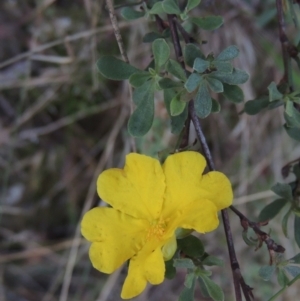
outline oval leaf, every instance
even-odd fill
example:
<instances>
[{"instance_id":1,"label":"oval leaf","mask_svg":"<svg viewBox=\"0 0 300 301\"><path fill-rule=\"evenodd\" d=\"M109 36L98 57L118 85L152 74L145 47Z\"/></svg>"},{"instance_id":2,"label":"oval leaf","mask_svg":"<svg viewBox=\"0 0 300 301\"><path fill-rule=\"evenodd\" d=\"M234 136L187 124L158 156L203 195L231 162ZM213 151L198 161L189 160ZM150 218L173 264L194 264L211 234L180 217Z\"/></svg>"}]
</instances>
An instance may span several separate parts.
<instances>
[{"instance_id":1,"label":"oval leaf","mask_svg":"<svg viewBox=\"0 0 300 301\"><path fill-rule=\"evenodd\" d=\"M97 62L97 67L100 73L105 77L109 79L116 80L125 80L129 78L130 76L136 72L140 71L140 70L125 62L112 56L102 56Z\"/></svg>"},{"instance_id":2,"label":"oval leaf","mask_svg":"<svg viewBox=\"0 0 300 301\"><path fill-rule=\"evenodd\" d=\"M300 267L296 266L288 265L283 268L293 277L298 277L296 276L300 275Z\"/></svg>"},{"instance_id":3,"label":"oval leaf","mask_svg":"<svg viewBox=\"0 0 300 301\"><path fill-rule=\"evenodd\" d=\"M158 72L168 60L170 55L170 49L167 43L164 39L156 39L152 44L152 49L154 57L155 63L155 70Z\"/></svg>"},{"instance_id":4,"label":"oval leaf","mask_svg":"<svg viewBox=\"0 0 300 301\"><path fill-rule=\"evenodd\" d=\"M176 269L173 265L173 259L166 261L165 262L165 278L169 279L173 279L175 277L176 273Z\"/></svg>"},{"instance_id":5,"label":"oval leaf","mask_svg":"<svg viewBox=\"0 0 300 301\"><path fill-rule=\"evenodd\" d=\"M291 187L289 184L281 183L277 183L271 187L271 190L276 194L283 198L287 199L288 200L293 200L292 188Z\"/></svg>"},{"instance_id":6,"label":"oval leaf","mask_svg":"<svg viewBox=\"0 0 300 301\"><path fill-rule=\"evenodd\" d=\"M194 301L194 297L195 281L195 277L194 277L190 288L184 287L184 288L180 294L179 297L178 301Z\"/></svg>"},{"instance_id":7,"label":"oval leaf","mask_svg":"<svg viewBox=\"0 0 300 301\"><path fill-rule=\"evenodd\" d=\"M216 93L220 93L223 92L223 86L222 82L214 78L212 78L208 76L207 75L206 80L211 90Z\"/></svg>"},{"instance_id":8,"label":"oval leaf","mask_svg":"<svg viewBox=\"0 0 300 301\"><path fill-rule=\"evenodd\" d=\"M299 127L290 127L286 124L284 124L284 127L286 131L289 136L297 141L300 141L300 131Z\"/></svg>"},{"instance_id":9,"label":"oval leaf","mask_svg":"<svg viewBox=\"0 0 300 301\"><path fill-rule=\"evenodd\" d=\"M217 71L210 73L210 76L214 77L224 83L226 83L232 85L236 85L245 83L249 78L249 74L246 72L242 70L234 68L232 73L228 73L222 72Z\"/></svg>"},{"instance_id":10,"label":"oval leaf","mask_svg":"<svg viewBox=\"0 0 300 301\"><path fill-rule=\"evenodd\" d=\"M285 273L284 273L283 269L280 268L278 271L277 278L278 282L281 287L285 287L288 284L289 280Z\"/></svg>"},{"instance_id":11,"label":"oval leaf","mask_svg":"<svg viewBox=\"0 0 300 301\"><path fill-rule=\"evenodd\" d=\"M244 110L247 114L252 115L254 115L258 113L265 108L268 107L269 102L268 97L269 96L261 96L256 99L247 101L245 105Z\"/></svg>"},{"instance_id":12,"label":"oval leaf","mask_svg":"<svg viewBox=\"0 0 300 301\"><path fill-rule=\"evenodd\" d=\"M235 102L233 103L238 103L243 102L244 98L243 90L239 87L235 85L233 85L223 84L224 90L223 95L230 101Z\"/></svg>"},{"instance_id":13,"label":"oval leaf","mask_svg":"<svg viewBox=\"0 0 300 301\"><path fill-rule=\"evenodd\" d=\"M183 54L184 56L184 60L187 65L191 67L193 67L195 59L199 57L199 58L204 59L205 59L205 57L203 53L201 51L196 45L192 44L187 44L184 48Z\"/></svg>"},{"instance_id":14,"label":"oval leaf","mask_svg":"<svg viewBox=\"0 0 300 301\"><path fill-rule=\"evenodd\" d=\"M224 266L224 262L220 258L210 255L208 256L202 261L203 265L212 266Z\"/></svg>"},{"instance_id":15,"label":"oval leaf","mask_svg":"<svg viewBox=\"0 0 300 301\"><path fill-rule=\"evenodd\" d=\"M268 281L270 280L274 273L276 269L277 268L273 265L271 266L265 266L261 267L259 271L259 275L263 280Z\"/></svg>"},{"instance_id":16,"label":"oval leaf","mask_svg":"<svg viewBox=\"0 0 300 301\"><path fill-rule=\"evenodd\" d=\"M205 82L201 81L203 82L201 83L194 101L195 103L195 110L198 117L203 118L207 117L210 113L212 108L212 101L207 87Z\"/></svg>"},{"instance_id":17,"label":"oval leaf","mask_svg":"<svg viewBox=\"0 0 300 301\"><path fill-rule=\"evenodd\" d=\"M272 202L265 207L263 209L260 213L258 219L260 221L266 221L271 219L275 217L286 204L287 204L288 200L284 199L280 198L282 199L278 199Z\"/></svg>"},{"instance_id":18,"label":"oval leaf","mask_svg":"<svg viewBox=\"0 0 300 301\"><path fill-rule=\"evenodd\" d=\"M160 1L158 2L156 2L153 6L148 12L150 14L160 14L164 13L164 8L163 10L162 2Z\"/></svg>"},{"instance_id":19,"label":"oval leaf","mask_svg":"<svg viewBox=\"0 0 300 301\"><path fill-rule=\"evenodd\" d=\"M217 56L216 61L227 61L231 60L235 58L239 55L239 50L237 46L233 45L231 45L225 49Z\"/></svg>"},{"instance_id":20,"label":"oval leaf","mask_svg":"<svg viewBox=\"0 0 300 301\"><path fill-rule=\"evenodd\" d=\"M231 63L227 61L215 61L214 60L213 65L218 71L226 73L232 73L233 71L233 67Z\"/></svg>"},{"instance_id":21,"label":"oval leaf","mask_svg":"<svg viewBox=\"0 0 300 301\"><path fill-rule=\"evenodd\" d=\"M281 99L283 96L278 90L275 82L270 82L272 83L268 86L269 94L269 100L270 102Z\"/></svg>"},{"instance_id":22,"label":"oval leaf","mask_svg":"<svg viewBox=\"0 0 300 301\"><path fill-rule=\"evenodd\" d=\"M219 28L223 23L223 18L220 16L209 16L205 17L197 17L189 18L190 21L195 24L202 29L207 30L213 30Z\"/></svg>"},{"instance_id":23,"label":"oval leaf","mask_svg":"<svg viewBox=\"0 0 300 301\"><path fill-rule=\"evenodd\" d=\"M121 15L127 20L134 20L143 17L145 14L145 12L141 11L137 11L130 7L124 7L121 11Z\"/></svg>"},{"instance_id":24,"label":"oval leaf","mask_svg":"<svg viewBox=\"0 0 300 301\"><path fill-rule=\"evenodd\" d=\"M166 67L167 71L174 76L179 79L183 81L186 81L186 76L185 72L182 67L177 61L170 59L167 64Z\"/></svg>"},{"instance_id":25,"label":"oval leaf","mask_svg":"<svg viewBox=\"0 0 300 301\"><path fill-rule=\"evenodd\" d=\"M196 90L202 80L202 78L199 74L195 73L192 73L187 80L184 86L189 93L190 93Z\"/></svg>"},{"instance_id":26,"label":"oval leaf","mask_svg":"<svg viewBox=\"0 0 300 301\"><path fill-rule=\"evenodd\" d=\"M181 12L179 8L176 0L164 0L162 3L163 8L165 12L165 13L170 14L180 14Z\"/></svg>"},{"instance_id":27,"label":"oval leaf","mask_svg":"<svg viewBox=\"0 0 300 301\"><path fill-rule=\"evenodd\" d=\"M211 298L216 301L223 301L224 299L224 294L221 288L214 282L209 278L207 276L201 275L200 276L206 287L208 293Z\"/></svg>"},{"instance_id":28,"label":"oval leaf","mask_svg":"<svg viewBox=\"0 0 300 301\"><path fill-rule=\"evenodd\" d=\"M183 83L182 82L174 81L169 78L162 78L158 83L160 88L162 89L166 89L173 88L183 87Z\"/></svg>"},{"instance_id":29,"label":"oval leaf","mask_svg":"<svg viewBox=\"0 0 300 301\"><path fill-rule=\"evenodd\" d=\"M294 227L294 234L295 240L299 248L300 248L300 217L296 215L295 214Z\"/></svg>"},{"instance_id":30,"label":"oval leaf","mask_svg":"<svg viewBox=\"0 0 300 301\"><path fill-rule=\"evenodd\" d=\"M184 110L186 106L186 102L181 101L180 99L180 95L176 95L172 100L170 106L170 111L172 116L177 116L181 114Z\"/></svg>"},{"instance_id":31,"label":"oval leaf","mask_svg":"<svg viewBox=\"0 0 300 301\"><path fill-rule=\"evenodd\" d=\"M290 216L292 212L292 210L289 210L284 216L282 220L282 224L281 222L283 232L286 237L288 238L288 221Z\"/></svg>"},{"instance_id":32,"label":"oval leaf","mask_svg":"<svg viewBox=\"0 0 300 301\"><path fill-rule=\"evenodd\" d=\"M212 107L211 111L212 113L216 113L220 112L221 108L220 103L216 100L213 98L212 99Z\"/></svg>"},{"instance_id":33,"label":"oval leaf","mask_svg":"<svg viewBox=\"0 0 300 301\"><path fill-rule=\"evenodd\" d=\"M188 258L185 258L181 259L174 259L174 264L173 262L174 267L178 268L182 268L191 269L195 268L195 266L192 260Z\"/></svg>"},{"instance_id":34,"label":"oval leaf","mask_svg":"<svg viewBox=\"0 0 300 301\"><path fill-rule=\"evenodd\" d=\"M193 65L193 69L197 71L198 73L202 73L210 66L210 62L209 62L206 60L204 60L200 58L196 58Z\"/></svg>"},{"instance_id":35,"label":"oval leaf","mask_svg":"<svg viewBox=\"0 0 300 301\"><path fill-rule=\"evenodd\" d=\"M132 86L136 88L142 86L145 82L151 78L151 73L142 71L140 72L135 73L130 76L129 81Z\"/></svg>"},{"instance_id":36,"label":"oval leaf","mask_svg":"<svg viewBox=\"0 0 300 301\"><path fill-rule=\"evenodd\" d=\"M178 248L186 255L192 257L201 257L204 253L204 246L200 239L192 235L191 235L182 239L178 239L177 242Z\"/></svg>"}]
</instances>

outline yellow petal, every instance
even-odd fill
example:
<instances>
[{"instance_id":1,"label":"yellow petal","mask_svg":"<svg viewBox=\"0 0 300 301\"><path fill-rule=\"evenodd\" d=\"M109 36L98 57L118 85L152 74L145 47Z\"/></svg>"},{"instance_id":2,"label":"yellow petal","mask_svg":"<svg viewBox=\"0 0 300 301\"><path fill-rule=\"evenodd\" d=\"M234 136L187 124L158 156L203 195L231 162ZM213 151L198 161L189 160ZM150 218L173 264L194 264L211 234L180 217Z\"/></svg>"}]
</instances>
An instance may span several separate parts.
<instances>
[{"instance_id":1,"label":"yellow petal","mask_svg":"<svg viewBox=\"0 0 300 301\"><path fill-rule=\"evenodd\" d=\"M231 184L228 178L223 174L219 172L214 171L206 174L202 177L201 186L201 196L212 201L216 205L218 210L220 210L230 206L232 203L233 198L233 194Z\"/></svg>"},{"instance_id":2,"label":"yellow petal","mask_svg":"<svg viewBox=\"0 0 300 301\"><path fill-rule=\"evenodd\" d=\"M94 267L104 273L111 273L123 264L127 260L139 251L145 243L147 232L149 225L147 221L133 218L112 208L97 207L89 211L85 214L81 223L81 231L83 236L88 240L92 242L89 253L91 261Z\"/></svg>"},{"instance_id":3,"label":"yellow petal","mask_svg":"<svg viewBox=\"0 0 300 301\"><path fill-rule=\"evenodd\" d=\"M160 247L159 247L148 256L145 261L144 271L146 279L152 284L159 284L163 282L164 278L165 270L165 266L163 258L163 255Z\"/></svg>"},{"instance_id":4,"label":"yellow petal","mask_svg":"<svg viewBox=\"0 0 300 301\"><path fill-rule=\"evenodd\" d=\"M204 233L212 231L216 229L219 224L219 221L217 213L217 209L213 202L206 200L197 200L190 203L186 207L181 207L173 217L173 219L169 226L169 231L175 231L171 229L179 228L179 227L187 229L193 229L200 233Z\"/></svg>"},{"instance_id":5,"label":"yellow petal","mask_svg":"<svg viewBox=\"0 0 300 301\"><path fill-rule=\"evenodd\" d=\"M97 188L99 196L106 202L116 209L134 217L146 219L150 221L159 217L161 212L163 200L163 196L165 189L165 180L161 165L158 160L142 155L133 153L128 155L127 155L124 169L110 169L103 172L99 177L97 183Z\"/></svg>"},{"instance_id":6,"label":"yellow petal","mask_svg":"<svg viewBox=\"0 0 300 301\"><path fill-rule=\"evenodd\" d=\"M206 165L206 161L202 155L196 152L187 151L168 156L164 164L163 168L166 180L166 186L165 201L163 207L164 216L167 217L172 216L172 213L177 211L178 207L184 206L200 197L200 183L204 169Z\"/></svg>"}]
</instances>

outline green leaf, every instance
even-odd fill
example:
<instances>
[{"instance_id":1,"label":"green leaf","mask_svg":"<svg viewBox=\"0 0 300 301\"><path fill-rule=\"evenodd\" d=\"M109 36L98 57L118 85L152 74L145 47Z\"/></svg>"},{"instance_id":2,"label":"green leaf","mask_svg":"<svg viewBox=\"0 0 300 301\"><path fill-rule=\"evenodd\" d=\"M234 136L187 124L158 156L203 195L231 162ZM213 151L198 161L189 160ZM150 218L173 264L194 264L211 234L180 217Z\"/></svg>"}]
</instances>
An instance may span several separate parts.
<instances>
[{"instance_id":1,"label":"green leaf","mask_svg":"<svg viewBox=\"0 0 300 301\"><path fill-rule=\"evenodd\" d=\"M200 239L192 235L191 235L184 238L180 239L177 240L178 249L179 249L186 255L192 257L201 257L204 253L204 246Z\"/></svg>"},{"instance_id":2,"label":"green leaf","mask_svg":"<svg viewBox=\"0 0 300 301\"><path fill-rule=\"evenodd\" d=\"M163 8L165 12L165 13L170 14L172 14L179 15L181 12L178 6L178 4L176 0L164 0L162 3Z\"/></svg>"},{"instance_id":3,"label":"green leaf","mask_svg":"<svg viewBox=\"0 0 300 301\"><path fill-rule=\"evenodd\" d=\"M194 301L194 297L195 281L195 277L194 277L191 287L191 288L184 287L184 288L180 294L179 297L178 301Z\"/></svg>"},{"instance_id":4,"label":"green leaf","mask_svg":"<svg viewBox=\"0 0 300 301\"><path fill-rule=\"evenodd\" d=\"M298 141L300 141L300 132L299 127L290 127L286 124L284 124L284 127L288 135L292 138Z\"/></svg>"},{"instance_id":5,"label":"green leaf","mask_svg":"<svg viewBox=\"0 0 300 301\"><path fill-rule=\"evenodd\" d=\"M173 279L175 277L176 273L176 269L173 265L173 259L166 261L165 262L165 278L169 279Z\"/></svg>"},{"instance_id":6,"label":"green leaf","mask_svg":"<svg viewBox=\"0 0 300 301\"><path fill-rule=\"evenodd\" d=\"M188 0L187 4L185 8L186 11L188 12L195 8L196 7L201 3L201 0Z\"/></svg>"},{"instance_id":7,"label":"green leaf","mask_svg":"<svg viewBox=\"0 0 300 301\"><path fill-rule=\"evenodd\" d=\"M216 113L220 112L221 108L221 107L218 101L213 98L212 99L212 107L211 111L212 113Z\"/></svg>"},{"instance_id":8,"label":"green leaf","mask_svg":"<svg viewBox=\"0 0 300 301\"><path fill-rule=\"evenodd\" d=\"M209 62L206 60L204 60L198 57L199 58L196 58L194 62L193 69L197 71L198 73L202 73L210 66L210 62Z\"/></svg>"},{"instance_id":9,"label":"green leaf","mask_svg":"<svg viewBox=\"0 0 300 301\"><path fill-rule=\"evenodd\" d=\"M164 39L156 39L152 44L152 49L154 57L155 63L155 69L157 72L162 68L169 58L170 54L170 49L167 43Z\"/></svg>"},{"instance_id":10,"label":"green leaf","mask_svg":"<svg viewBox=\"0 0 300 301\"><path fill-rule=\"evenodd\" d=\"M161 1L157 2L153 5L153 7L147 12L150 14L160 14L164 13L164 11L163 6Z\"/></svg>"},{"instance_id":11,"label":"green leaf","mask_svg":"<svg viewBox=\"0 0 300 301\"><path fill-rule=\"evenodd\" d=\"M295 214L294 227L294 237L297 244L300 249L300 217L296 215Z\"/></svg>"},{"instance_id":12,"label":"green leaf","mask_svg":"<svg viewBox=\"0 0 300 301\"><path fill-rule=\"evenodd\" d=\"M223 23L223 18L220 16L209 16L205 17L197 17L189 18L190 21L195 24L202 29L207 30L214 30L220 27Z\"/></svg>"},{"instance_id":13,"label":"green leaf","mask_svg":"<svg viewBox=\"0 0 300 301\"><path fill-rule=\"evenodd\" d=\"M289 261L293 263L300 264L300 253L296 255L289 260Z\"/></svg>"},{"instance_id":14,"label":"green leaf","mask_svg":"<svg viewBox=\"0 0 300 301\"><path fill-rule=\"evenodd\" d=\"M250 115L254 115L258 113L265 108L268 107L269 101L268 96L262 96L252 100L250 100L245 103L245 105L244 109L246 113Z\"/></svg>"},{"instance_id":15,"label":"green leaf","mask_svg":"<svg viewBox=\"0 0 300 301\"><path fill-rule=\"evenodd\" d=\"M137 11L130 7L124 7L121 11L121 15L127 20L134 20L142 17L146 14L145 13L144 11Z\"/></svg>"},{"instance_id":16,"label":"green leaf","mask_svg":"<svg viewBox=\"0 0 300 301\"><path fill-rule=\"evenodd\" d=\"M283 287L287 286L287 285L289 281L288 277L286 275L283 270L283 269L280 268L278 271L277 278L278 282L281 287Z\"/></svg>"},{"instance_id":17,"label":"green leaf","mask_svg":"<svg viewBox=\"0 0 300 301\"><path fill-rule=\"evenodd\" d=\"M284 268L293 278L298 276L299 274L300 276L300 267L292 265L288 265L284 267Z\"/></svg>"},{"instance_id":18,"label":"green leaf","mask_svg":"<svg viewBox=\"0 0 300 301\"><path fill-rule=\"evenodd\" d=\"M287 114L288 115L288 119L286 115L285 116L285 118L288 124L292 127L299 127L300 129L300 112L295 108L294 104L295 103L290 100L289 99L286 103L285 108L285 114Z\"/></svg>"},{"instance_id":19,"label":"green leaf","mask_svg":"<svg viewBox=\"0 0 300 301\"><path fill-rule=\"evenodd\" d=\"M235 58L239 55L239 50L237 46L233 45L231 45L225 49L219 54L215 60L218 61L227 61L231 60Z\"/></svg>"},{"instance_id":20,"label":"green leaf","mask_svg":"<svg viewBox=\"0 0 300 301\"><path fill-rule=\"evenodd\" d=\"M183 128L188 115L188 110L187 105L184 110L180 115L176 116L171 116L170 107L170 105L171 101L176 94L174 90L172 89L167 89L165 90L164 91L164 100L166 108L171 119L171 132L176 135L179 135Z\"/></svg>"},{"instance_id":21,"label":"green leaf","mask_svg":"<svg viewBox=\"0 0 300 301\"><path fill-rule=\"evenodd\" d=\"M235 85L233 85L223 84L224 90L223 95L230 101L235 102L233 103L238 103L243 102L244 98L243 90L239 87Z\"/></svg>"},{"instance_id":22,"label":"green leaf","mask_svg":"<svg viewBox=\"0 0 300 301\"><path fill-rule=\"evenodd\" d=\"M262 266L259 271L259 275L263 280L268 281L270 280L274 273L276 269L277 268L273 265L271 266Z\"/></svg>"},{"instance_id":23,"label":"green leaf","mask_svg":"<svg viewBox=\"0 0 300 301\"><path fill-rule=\"evenodd\" d=\"M288 222L290 215L292 211L290 210L288 210L286 214L284 216L282 220L282 224L281 222L283 232L286 237L288 238Z\"/></svg>"},{"instance_id":24,"label":"green leaf","mask_svg":"<svg viewBox=\"0 0 300 301\"><path fill-rule=\"evenodd\" d=\"M224 299L224 294L221 288L214 282L209 278L206 276L202 275L198 276L201 277L202 281L203 281L209 295L213 300L218 301L223 301Z\"/></svg>"},{"instance_id":25,"label":"green leaf","mask_svg":"<svg viewBox=\"0 0 300 301\"><path fill-rule=\"evenodd\" d=\"M151 43L155 40L158 39L163 38L163 35L159 33L153 32L148 32L143 38L143 40L142 38L143 43Z\"/></svg>"},{"instance_id":26,"label":"green leaf","mask_svg":"<svg viewBox=\"0 0 300 301\"><path fill-rule=\"evenodd\" d=\"M149 72L143 71L139 71L141 72L137 72L131 75L129 79L129 82L132 86L136 88L142 86L145 82L151 78L151 74Z\"/></svg>"},{"instance_id":27,"label":"green leaf","mask_svg":"<svg viewBox=\"0 0 300 301\"><path fill-rule=\"evenodd\" d=\"M202 81L200 85L194 101L195 103L195 110L198 117L203 118L207 117L210 113L212 108L212 102L207 86L205 81Z\"/></svg>"},{"instance_id":28,"label":"green leaf","mask_svg":"<svg viewBox=\"0 0 300 301\"><path fill-rule=\"evenodd\" d=\"M223 92L223 86L222 82L214 78L212 78L208 76L205 78L211 90L216 93L220 93Z\"/></svg>"},{"instance_id":29,"label":"green leaf","mask_svg":"<svg viewBox=\"0 0 300 301\"><path fill-rule=\"evenodd\" d=\"M193 273L188 273L185 278L184 285L185 287L190 289L190 287L191 289L195 281L195 274Z\"/></svg>"},{"instance_id":30,"label":"green leaf","mask_svg":"<svg viewBox=\"0 0 300 301\"><path fill-rule=\"evenodd\" d=\"M177 116L181 114L183 112L185 108L187 103L180 100L180 94L177 94L172 100L170 106L170 111L172 116Z\"/></svg>"},{"instance_id":31,"label":"green leaf","mask_svg":"<svg viewBox=\"0 0 300 301\"><path fill-rule=\"evenodd\" d=\"M145 91L144 93L145 97L137 100L138 106L131 116L128 123L128 130L131 135L135 137L141 137L145 135L150 129L152 125L154 117L154 99L155 83L153 80L145 82L146 83L137 89L144 87Z\"/></svg>"},{"instance_id":32,"label":"green leaf","mask_svg":"<svg viewBox=\"0 0 300 301\"><path fill-rule=\"evenodd\" d=\"M271 219L275 217L287 203L288 201L289 200L280 198L272 202L263 208L263 209L260 213L258 219L260 221L266 221Z\"/></svg>"},{"instance_id":33,"label":"green leaf","mask_svg":"<svg viewBox=\"0 0 300 301\"><path fill-rule=\"evenodd\" d=\"M220 72L228 73L232 73L233 71L233 67L231 63L227 61L213 61L213 66Z\"/></svg>"},{"instance_id":34,"label":"green leaf","mask_svg":"<svg viewBox=\"0 0 300 301\"><path fill-rule=\"evenodd\" d=\"M291 186L289 184L281 183L276 183L275 185L271 187L271 190L276 194L283 198L287 199L288 200L293 200L293 196Z\"/></svg>"},{"instance_id":35,"label":"green leaf","mask_svg":"<svg viewBox=\"0 0 300 301\"><path fill-rule=\"evenodd\" d=\"M219 258L215 256L210 255L206 257L202 262L203 265L210 266L222 266L220 267L224 266L224 261Z\"/></svg>"},{"instance_id":36,"label":"green leaf","mask_svg":"<svg viewBox=\"0 0 300 301\"><path fill-rule=\"evenodd\" d=\"M201 279L203 278L198 277L198 283L200 287L201 293L204 298L209 298L210 296L207 289L205 284L203 280Z\"/></svg>"},{"instance_id":37,"label":"green leaf","mask_svg":"<svg viewBox=\"0 0 300 301\"><path fill-rule=\"evenodd\" d=\"M193 67L195 59L198 58L205 59L205 57L203 53L201 51L196 45L192 44L187 44L184 48L183 53L184 57L184 61L188 66Z\"/></svg>"},{"instance_id":38,"label":"green leaf","mask_svg":"<svg viewBox=\"0 0 300 301\"><path fill-rule=\"evenodd\" d=\"M150 88L149 85L152 85L154 81L153 80L151 81L146 81L140 86L135 89L132 96L133 102L138 106L143 100L144 99L148 97L149 89Z\"/></svg>"},{"instance_id":39,"label":"green leaf","mask_svg":"<svg viewBox=\"0 0 300 301\"><path fill-rule=\"evenodd\" d=\"M174 259L174 264L173 262L174 267L179 268L184 268L191 269L195 268L195 266L192 260L188 258L185 258L181 259Z\"/></svg>"},{"instance_id":40,"label":"green leaf","mask_svg":"<svg viewBox=\"0 0 300 301\"><path fill-rule=\"evenodd\" d=\"M133 73L140 71L140 70L125 62L112 56L102 56L97 62L97 67L100 73L105 77L109 79L116 80L125 80L129 78Z\"/></svg>"},{"instance_id":41,"label":"green leaf","mask_svg":"<svg viewBox=\"0 0 300 301\"><path fill-rule=\"evenodd\" d=\"M224 83L226 83L232 85L236 85L245 83L249 78L249 77L248 73L242 70L234 68L232 73L228 73L216 71L215 71L209 74L213 77L217 79L218 79Z\"/></svg>"},{"instance_id":42,"label":"green leaf","mask_svg":"<svg viewBox=\"0 0 300 301\"><path fill-rule=\"evenodd\" d=\"M168 78L163 78L158 82L161 89L165 89L174 88L183 87L183 83L182 82L174 81L172 79Z\"/></svg>"},{"instance_id":43,"label":"green leaf","mask_svg":"<svg viewBox=\"0 0 300 301\"><path fill-rule=\"evenodd\" d=\"M271 102L277 100L282 99L283 96L278 90L275 82L270 82L272 83L268 86L269 94L269 101Z\"/></svg>"},{"instance_id":44,"label":"green leaf","mask_svg":"<svg viewBox=\"0 0 300 301\"><path fill-rule=\"evenodd\" d=\"M184 86L189 93L190 93L196 90L202 80L202 78L199 74L195 73L192 73L187 80Z\"/></svg>"},{"instance_id":45,"label":"green leaf","mask_svg":"<svg viewBox=\"0 0 300 301\"><path fill-rule=\"evenodd\" d=\"M167 62L166 69L167 71L174 76L179 79L183 81L186 81L187 78L185 72L182 67L177 61L171 59Z\"/></svg>"},{"instance_id":46,"label":"green leaf","mask_svg":"<svg viewBox=\"0 0 300 301\"><path fill-rule=\"evenodd\" d=\"M293 166L293 172L298 180L299 178L300 180L300 167L299 163Z\"/></svg>"}]
</instances>

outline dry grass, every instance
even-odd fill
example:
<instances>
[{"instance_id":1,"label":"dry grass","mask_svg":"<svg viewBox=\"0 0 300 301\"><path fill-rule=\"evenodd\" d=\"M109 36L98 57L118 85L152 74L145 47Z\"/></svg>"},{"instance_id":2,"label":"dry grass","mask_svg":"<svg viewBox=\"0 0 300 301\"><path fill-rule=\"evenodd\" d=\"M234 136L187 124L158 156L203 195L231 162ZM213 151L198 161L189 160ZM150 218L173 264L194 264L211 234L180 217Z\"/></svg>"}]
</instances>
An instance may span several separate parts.
<instances>
[{"instance_id":1,"label":"dry grass","mask_svg":"<svg viewBox=\"0 0 300 301\"><path fill-rule=\"evenodd\" d=\"M129 93L127 84L103 80L96 71L95 62L100 55L111 53L118 55L118 50L111 25L102 0L69 1L65 0L23 1L2 0L0 4L0 166L1 170L0 239L0 301L16 301L119 300L120 286L126 273L124 268L109 276L100 274L92 268L87 254L88 244L80 237L79 224L82 214L90 208L99 204L95 191L95 179L103 169L114 166L122 166L125 154L131 150L132 143L126 131L126 124L130 110L128 105ZM203 123L218 168L229 175L234 185L237 198L235 202L239 209L254 218L267 201L274 198L268 187L281 178L280 170L285 163L300 156L300 148L282 130L282 111L274 110L252 117L236 114L243 108L222 101L222 112L207 119ZM207 10L224 16L226 27L201 37L207 39L208 43L203 49L208 53L213 49L216 53L228 45L237 44L241 50L241 55L235 64L251 73L251 81L243 86L247 100L260 93L273 80L279 81L281 76L280 47L277 37L276 23L269 23L263 28L258 26L254 17L267 7L254 0L251 6L242 1L231 0L219 6L219 1L203 1L203 7ZM238 254L247 281L254 287L259 300L265 300L273 290L271 285L262 285L257 273L260 264L266 264L268 259L265 248L256 252L246 247L241 238L241 228L236 217L232 215L232 222ZM151 59L148 44L141 44L141 37L153 27L144 19L131 22L120 21L119 25L124 38L130 62L143 69ZM174 146L175 138L169 131L161 97L157 95L157 119L151 132L144 138L137 141L139 151L153 155L169 146ZM148 289L135 300L176 300L185 274L179 273L174 281L167 281L161 286ZM223 231L221 226L218 231L207 235L203 238L209 251L227 260L227 254ZM221 282L229 297L231 292L227 266L225 270L216 270L216 281ZM279 234L277 238L287 249L288 256L296 252L293 246ZM295 300L295 290L291 289L284 295L284 300ZM275 221L271 226L275 232L282 233Z\"/></svg>"}]
</instances>

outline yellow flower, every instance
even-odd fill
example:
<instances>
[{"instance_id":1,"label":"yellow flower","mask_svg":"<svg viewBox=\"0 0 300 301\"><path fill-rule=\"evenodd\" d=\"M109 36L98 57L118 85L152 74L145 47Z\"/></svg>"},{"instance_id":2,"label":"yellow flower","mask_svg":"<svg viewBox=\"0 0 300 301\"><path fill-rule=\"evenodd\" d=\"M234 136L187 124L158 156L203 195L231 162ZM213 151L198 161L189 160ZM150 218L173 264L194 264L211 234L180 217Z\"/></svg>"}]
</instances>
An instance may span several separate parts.
<instances>
[{"instance_id":1,"label":"yellow flower","mask_svg":"<svg viewBox=\"0 0 300 301\"><path fill-rule=\"evenodd\" d=\"M83 236L92 243L89 254L92 263L95 268L104 273L112 273L125 262L130 259L128 274L122 289L121 298L128 299L137 296L144 290L148 282L152 284L159 284L163 282L165 270L164 259L169 259L174 255L175 230L180 227L186 229L193 229L201 233L209 232L217 228L219 221L216 212L231 205L233 198L231 184L225 175L215 171L202 175L206 164L204 157L196 152L188 151L170 155L161 167L158 160L142 155L134 153L127 155L124 169L109 169L100 174L97 183L97 190L100 197L113 208L103 207L95 208L86 213L81 223Z\"/></svg>"}]
</instances>

